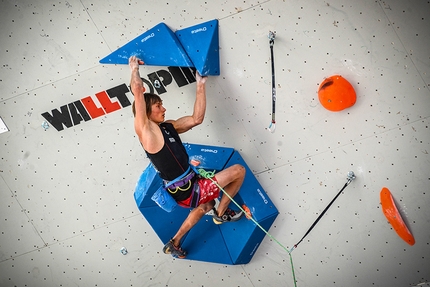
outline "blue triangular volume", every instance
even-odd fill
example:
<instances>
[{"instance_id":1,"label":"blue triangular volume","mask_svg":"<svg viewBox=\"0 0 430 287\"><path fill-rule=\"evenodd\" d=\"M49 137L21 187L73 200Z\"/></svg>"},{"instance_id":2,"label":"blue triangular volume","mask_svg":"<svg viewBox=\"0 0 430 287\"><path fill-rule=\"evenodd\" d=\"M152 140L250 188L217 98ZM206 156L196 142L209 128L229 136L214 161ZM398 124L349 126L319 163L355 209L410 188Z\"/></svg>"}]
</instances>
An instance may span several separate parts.
<instances>
[{"instance_id":1,"label":"blue triangular volume","mask_svg":"<svg viewBox=\"0 0 430 287\"><path fill-rule=\"evenodd\" d=\"M199 73L203 76L212 75L220 75L219 52L219 43L218 20L215 19L210 21L176 31L175 34Z\"/></svg>"},{"instance_id":2,"label":"blue triangular volume","mask_svg":"<svg viewBox=\"0 0 430 287\"><path fill-rule=\"evenodd\" d=\"M204 165L208 171L221 169L238 164L242 165L246 170L244 182L235 198L238 204L245 204L250 210L256 222L244 218L237 222L219 225L215 224L208 214L194 226L182 240L182 247L188 251L187 259L226 264L248 264L267 234L256 224L268 231L278 215L278 211L238 151L230 148L189 144L184 144L191 158L198 159ZM159 186L161 180L153 166L149 165L140 178L137 184L134 195L138 208L164 244L168 242L189 215L190 211L188 208L176 208L170 213L164 211L150 199ZM235 205L230 203L230 208L237 209Z\"/></svg>"},{"instance_id":3,"label":"blue triangular volume","mask_svg":"<svg viewBox=\"0 0 430 287\"><path fill-rule=\"evenodd\" d=\"M167 25L163 23L161 23L129 42L101 60L100 63L105 64L128 64L128 60L130 56L135 56L144 61L145 65L167 66L190 67L195 67L175 35Z\"/></svg>"}]
</instances>

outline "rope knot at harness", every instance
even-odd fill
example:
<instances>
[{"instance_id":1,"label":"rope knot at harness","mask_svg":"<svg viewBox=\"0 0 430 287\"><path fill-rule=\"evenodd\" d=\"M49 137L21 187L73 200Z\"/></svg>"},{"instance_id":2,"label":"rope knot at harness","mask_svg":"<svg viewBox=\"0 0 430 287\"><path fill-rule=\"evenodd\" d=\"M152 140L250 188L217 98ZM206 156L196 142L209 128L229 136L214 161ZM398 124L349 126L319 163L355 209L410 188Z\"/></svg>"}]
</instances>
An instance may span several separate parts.
<instances>
[{"instance_id":1,"label":"rope knot at harness","mask_svg":"<svg viewBox=\"0 0 430 287\"><path fill-rule=\"evenodd\" d=\"M209 179L214 177L215 175L215 170L213 171L207 171L201 168L197 170L197 173L204 178Z\"/></svg>"}]
</instances>

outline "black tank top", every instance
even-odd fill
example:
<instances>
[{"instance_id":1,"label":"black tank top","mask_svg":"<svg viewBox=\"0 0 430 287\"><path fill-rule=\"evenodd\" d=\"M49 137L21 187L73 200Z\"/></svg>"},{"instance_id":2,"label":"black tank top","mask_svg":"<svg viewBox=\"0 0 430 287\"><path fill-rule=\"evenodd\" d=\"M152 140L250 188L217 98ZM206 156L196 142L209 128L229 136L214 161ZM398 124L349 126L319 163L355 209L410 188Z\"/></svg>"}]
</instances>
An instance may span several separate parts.
<instances>
[{"instance_id":1,"label":"black tank top","mask_svg":"<svg viewBox=\"0 0 430 287\"><path fill-rule=\"evenodd\" d=\"M153 164L160 174L161 178L170 181L175 179L181 175L188 169L189 165L189 157L183 144L177 132L171 123L162 123L159 125L162 132L164 139L164 144L161 150L153 155L145 150L147 155Z\"/></svg>"}]
</instances>

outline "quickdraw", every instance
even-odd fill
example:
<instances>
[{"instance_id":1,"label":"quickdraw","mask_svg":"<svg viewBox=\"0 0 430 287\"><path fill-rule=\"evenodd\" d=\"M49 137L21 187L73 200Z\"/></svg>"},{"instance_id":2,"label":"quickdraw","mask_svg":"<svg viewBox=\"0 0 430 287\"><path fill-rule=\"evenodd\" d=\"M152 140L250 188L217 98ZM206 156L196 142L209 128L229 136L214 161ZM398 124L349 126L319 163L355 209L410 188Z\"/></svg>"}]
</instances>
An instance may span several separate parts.
<instances>
[{"instance_id":1,"label":"quickdraw","mask_svg":"<svg viewBox=\"0 0 430 287\"><path fill-rule=\"evenodd\" d=\"M276 98L276 90L275 77L274 58L274 54L273 50L274 42L276 36L276 32L269 31L269 36L268 34L270 47L271 55L271 60L272 80L272 120L268 128L267 129L272 133L274 133L276 128L275 123L276 123L275 118Z\"/></svg>"}]
</instances>

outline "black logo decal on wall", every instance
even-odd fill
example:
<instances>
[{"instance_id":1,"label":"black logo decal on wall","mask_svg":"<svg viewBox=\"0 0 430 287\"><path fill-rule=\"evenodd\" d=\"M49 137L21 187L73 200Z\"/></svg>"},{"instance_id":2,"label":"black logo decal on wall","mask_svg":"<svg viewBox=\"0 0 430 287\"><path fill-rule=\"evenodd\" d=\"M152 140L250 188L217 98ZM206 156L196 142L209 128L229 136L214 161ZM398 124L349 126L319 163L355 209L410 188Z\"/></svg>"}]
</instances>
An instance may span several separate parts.
<instances>
[{"instance_id":1,"label":"black logo decal on wall","mask_svg":"<svg viewBox=\"0 0 430 287\"><path fill-rule=\"evenodd\" d=\"M54 109L50 112L45 112L41 114L49 123L59 131L79 124L83 121L88 121L109 113L113 112L131 105L131 103L127 96L130 91L129 87L125 84L120 85L95 94L95 98L89 96L62 106L58 109ZM187 85L196 81L195 76L195 69L190 68L172 67L168 67L168 71L164 70L157 71L148 75L148 79L141 79L148 88L150 93L154 93L154 89L159 95L167 92L166 87L171 84L174 80L179 87Z\"/></svg>"}]
</instances>

